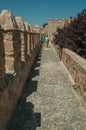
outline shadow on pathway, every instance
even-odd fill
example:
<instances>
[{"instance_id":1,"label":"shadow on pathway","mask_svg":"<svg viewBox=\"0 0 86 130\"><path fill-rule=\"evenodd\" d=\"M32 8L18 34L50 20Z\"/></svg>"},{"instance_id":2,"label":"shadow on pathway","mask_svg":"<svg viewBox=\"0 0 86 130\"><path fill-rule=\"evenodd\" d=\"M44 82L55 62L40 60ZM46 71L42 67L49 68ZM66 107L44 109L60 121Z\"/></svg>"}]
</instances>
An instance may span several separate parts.
<instances>
[{"instance_id":1,"label":"shadow on pathway","mask_svg":"<svg viewBox=\"0 0 86 130\"><path fill-rule=\"evenodd\" d=\"M31 73L26 82L22 95L19 101L18 102L16 112L14 114L13 118L10 123L10 124L7 129L10 130L36 130L36 126L37 127L41 126L41 113L37 112L36 114L34 111L34 104L32 102L28 102L27 99L27 97L31 95L32 93L37 91L37 89L38 81L33 80L34 77L39 75L39 69L41 60L42 52L42 47L40 47L40 50L37 56L33 66L31 70Z\"/></svg>"}]
</instances>

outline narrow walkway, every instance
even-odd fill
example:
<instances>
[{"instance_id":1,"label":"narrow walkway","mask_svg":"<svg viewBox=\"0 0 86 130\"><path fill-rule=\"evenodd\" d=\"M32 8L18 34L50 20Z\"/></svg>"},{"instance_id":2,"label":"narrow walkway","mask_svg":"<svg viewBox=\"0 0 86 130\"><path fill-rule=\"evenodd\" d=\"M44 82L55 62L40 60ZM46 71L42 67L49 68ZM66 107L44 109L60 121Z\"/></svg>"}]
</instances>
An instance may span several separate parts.
<instances>
[{"instance_id":1,"label":"narrow walkway","mask_svg":"<svg viewBox=\"0 0 86 130\"><path fill-rule=\"evenodd\" d=\"M50 45L49 49L45 47L41 48L37 58L32 69L30 77L29 77L25 86L24 92L20 101L18 105L17 109L10 127L9 130L86 130L86 113L82 106L81 105L79 100L75 94L72 85L71 79L62 62L57 60L56 55L51 45Z\"/></svg>"}]
</instances>

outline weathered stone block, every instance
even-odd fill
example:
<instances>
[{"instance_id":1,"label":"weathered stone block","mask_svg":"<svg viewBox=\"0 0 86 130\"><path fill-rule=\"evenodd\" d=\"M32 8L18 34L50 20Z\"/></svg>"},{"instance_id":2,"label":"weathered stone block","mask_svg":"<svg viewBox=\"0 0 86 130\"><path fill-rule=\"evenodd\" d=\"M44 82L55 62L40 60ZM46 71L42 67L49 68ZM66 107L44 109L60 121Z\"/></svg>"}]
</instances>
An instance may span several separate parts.
<instances>
[{"instance_id":1,"label":"weathered stone block","mask_svg":"<svg viewBox=\"0 0 86 130\"><path fill-rule=\"evenodd\" d=\"M20 17L16 17L15 19L19 29L23 31L26 31L25 25L23 19Z\"/></svg>"},{"instance_id":2,"label":"weathered stone block","mask_svg":"<svg viewBox=\"0 0 86 130\"><path fill-rule=\"evenodd\" d=\"M4 47L5 47L5 66L6 66L6 68L8 68L9 72L12 70L13 71L14 70L14 46L13 46L13 32L12 31L6 31L6 32L4 32ZM7 70L7 69L6 70Z\"/></svg>"},{"instance_id":3,"label":"weathered stone block","mask_svg":"<svg viewBox=\"0 0 86 130\"><path fill-rule=\"evenodd\" d=\"M6 29L18 29L18 27L14 17L10 11L8 10L3 10L1 14L0 15L0 22L1 28Z\"/></svg>"},{"instance_id":4,"label":"weathered stone block","mask_svg":"<svg viewBox=\"0 0 86 130\"><path fill-rule=\"evenodd\" d=\"M28 53L30 56L31 50L31 46L30 37L30 33L26 34L29 36L27 36L28 40Z\"/></svg>"},{"instance_id":5,"label":"weathered stone block","mask_svg":"<svg viewBox=\"0 0 86 130\"><path fill-rule=\"evenodd\" d=\"M25 26L25 30L29 32L30 32L30 27L29 23L25 22L24 21Z\"/></svg>"},{"instance_id":6,"label":"weathered stone block","mask_svg":"<svg viewBox=\"0 0 86 130\"><path fill-rule=\"evenodd\" d=\"M21 60L24 61L25 61L25 55L24 51L25 49L24 38L24 34L25 33L21 32Z\"/></svg>"}]
</instances>

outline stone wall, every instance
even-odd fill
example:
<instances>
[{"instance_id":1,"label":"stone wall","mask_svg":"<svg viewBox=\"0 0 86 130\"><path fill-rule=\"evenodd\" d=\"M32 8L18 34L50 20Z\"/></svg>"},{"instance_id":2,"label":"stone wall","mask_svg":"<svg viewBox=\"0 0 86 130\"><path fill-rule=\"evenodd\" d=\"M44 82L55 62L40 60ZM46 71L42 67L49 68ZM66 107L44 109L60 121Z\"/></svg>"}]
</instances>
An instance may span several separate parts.
<instances>
[{"instance_id":1,"label":"stone wall","mask_svg":"<svg viewBox=\"0 0 86 130\"><path fill-rule=\"evenodd\" d=\"M57 19L48 19L48 22L43 25L43 27L46 35L47 32L50 42L51 41L53 40L53 34L56 33L57 28L61 28L65 25L69 24L73 19L74 18L65 18L61 20Z\"/></svg>"},{"instance_id":2,"label":"stone wall","mask_svg":"<svg viewBox=\"0 0 86 130\"><path fill-rule=\"evenodd\" d=\"M40 33L40 28L36 23L33 27L33 32L36 33Z\"/></svg>"},{"instance_id":3,"label":"stone wall","mask_svg":"<svg viewBox=\"0 0 86 130\"><path fill-rule=\"evenodd\" d=\"M62 60L64 64L68 70L73 79L75 83L75 89L79 90L83 96L86 96L86 60L82 58L78 55L72 51L67 49L63 49L61 53L62 53ZM59 46L56 45L55 48L58 55L59 55Z\"/></svg>"},{"instance_id":4,"label":"stone wall","mask_svg":"<svg viewBox=\"0 0 86 130\"><path fill-rule=\"evenodd\" d=\"M18 29L18 26L14 17L10 11L8 10L3 10L0 14L0 24L1 28L6 29Z\"/></svg>"},{"instance_id":5,"label":"stone wall","mask_svg":"<svg viewBox=\"0 0 86 130\"><path fill-rule=\"evenodd\" d=\"M29 75L32 65L37 54L38 50L40 46L40 36L42 36L38 33L32 33L25 31L18 30L12 29L6 30L0 29L0 130L6 130L8 124L14 112L18 101L21 95L23 88L24 85Z\"/></svg>"}]
</instances>

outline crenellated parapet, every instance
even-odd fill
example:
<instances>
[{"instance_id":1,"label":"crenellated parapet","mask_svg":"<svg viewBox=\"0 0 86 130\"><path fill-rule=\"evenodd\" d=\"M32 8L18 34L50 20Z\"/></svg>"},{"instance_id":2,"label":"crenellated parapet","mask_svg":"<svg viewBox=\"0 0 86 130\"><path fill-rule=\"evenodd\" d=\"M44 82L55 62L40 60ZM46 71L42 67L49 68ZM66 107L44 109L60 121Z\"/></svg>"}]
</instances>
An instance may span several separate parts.
<instances>
[{"instance_id":1,"label":"crenellated parapet","mask_svg":"<svg viewBox=\"0 0 86 130\"><path fill-rule=\"evenodd\" d=\"M0 15L0 24L1 28L6 30L7 29L18 29L18 26L16 22L15 18L9 10L3 10Z\"/></svg>"},{"instance_id":2,"label":"crenellated parapet","mask_svg":"<svg viewBox=\"0 0 86 130\"><path fill-rule=\"evenodd\" d=\"M35 47L36 47L40 40L40 33L32 33L25 31L17 30L13 29L5 30L0 29L0 61L1 59L0 66L0 77L2 77L6 74L4 73L10 73L12 74L17 73L18 69L21 67L22 63L22 62L26 62L31 55L32 51L34 51Z\"/></svg>"},{"instance_id":3,"label":"crenellated parapet","mask_svg":"<svg viewBox=\"0 0 86 130\"><path fill-rule=\"evenodd\" d=\"M0 129L5 130L11 118L13 113L15 110L16 105L21 95L23 88L24 85L28 77L32 66L36 56L39 48L40 46L40 33L31 33L33 32L24 31L13 29L6 30L0 29L0 115L4 115L3 118L0 116L0 125ZM5 102L5 106L4 104Z\"/></svg>"},{"instance_id":4,"label":"crenellated parapet","mask_svg":"<svg viewBox=\"0 0 86 130\"><path fill-rule=\"evenodd\" d=\"M62 20L55 18L57 19L51 19L49 18L47 23L44 23L43 25L44 33L47 34L48 34L49 40L52 41L53 41L53 36L54 38L53 34L57 32L57 28L63 28L65 24L66 26L70 23L71 23L72 20L73 22L73 18L68 18L60 19Z\"/></svg>"},{"instance_id":5,"label":"crenellated parapet","mask_svg":"<svg viewBox=\"0 0 86 130\"><path fill-rule=\"evenodd\" d=\"M13 115L18 101L21 95L23 88L24 85L30 73L30 71L36 56L40 46L41 32L42 31L37 32L33 32L33 27L31 27L26 21L25 23L21 17L18 17L15 19L11 12L7 10L4 10L0 15L0 130L6 130L10 120L11 120L12 115ZM41 30L40 27L39 30Z\"/></svg>"},{"instance_id":6,"label":"crenellated parapet","mask_svg":"<svg viewBox=\"0 0 86 130\"><path fill-rule=\"evenodd\" d=\"M22 19L21 17L17 17L15 18L9 10L3 10L0 15L0 47L0 88L4 87L5 85L5 84L1 82L6 82L3 80L6 74L13 74L17 73L17 71L21 68L22 64L27 62L28 58L30 58L32 53L36 47L39 42L41 38L41 34L40 30L42 29L38 28L40 29L36 28L40 31L36 32L32 31L34 27L30 27L30 24L29 24Z\"/></svg>"}]
</instances>

